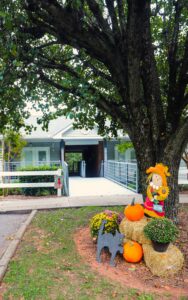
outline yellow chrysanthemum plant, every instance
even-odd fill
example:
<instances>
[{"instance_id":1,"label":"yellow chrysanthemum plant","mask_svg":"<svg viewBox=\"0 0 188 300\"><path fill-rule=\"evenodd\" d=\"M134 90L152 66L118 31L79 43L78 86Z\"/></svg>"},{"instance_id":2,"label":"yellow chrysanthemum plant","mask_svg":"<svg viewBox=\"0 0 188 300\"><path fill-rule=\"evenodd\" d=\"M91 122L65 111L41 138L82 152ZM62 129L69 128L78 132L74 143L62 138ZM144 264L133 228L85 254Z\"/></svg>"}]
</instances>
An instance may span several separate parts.
<instances>
[{"instance_id":1,"label":"yellow chrysanthemum plant","mask_svg":"<svg viewBox=\"0 0 188 300\"><path fill-rule=\"evenodd\" d=\"M105 220L107 221L104 228L104 233L110 233L115 234L116 230L120 231L119 230L119 225L123 217L123 215L113 211L105 210L106 211L97 214L93 216L93 217L90 221L90 229L91 235L93 238L97 238L98 237L98 233L103 220Z\"/></svg>"},{"instance_id":2,"label":"yellow chrysanthemum plant","mask_svg":"<svg viewBox=\"0 0 188 300\"><path fill-rule=\"evenodd\" d=\"M157 218L161 218L165 216L164 205L164 200L166 200L169 194L169 188L167 182L167 177L171 175L168 171L168 167L162 164L163 163L159 163L152 167L149 168L145 171L148 175L147 180L148 184L147 191L147 196L144 205L144 211L146 216Z\"/></svg>"}]
</instances>

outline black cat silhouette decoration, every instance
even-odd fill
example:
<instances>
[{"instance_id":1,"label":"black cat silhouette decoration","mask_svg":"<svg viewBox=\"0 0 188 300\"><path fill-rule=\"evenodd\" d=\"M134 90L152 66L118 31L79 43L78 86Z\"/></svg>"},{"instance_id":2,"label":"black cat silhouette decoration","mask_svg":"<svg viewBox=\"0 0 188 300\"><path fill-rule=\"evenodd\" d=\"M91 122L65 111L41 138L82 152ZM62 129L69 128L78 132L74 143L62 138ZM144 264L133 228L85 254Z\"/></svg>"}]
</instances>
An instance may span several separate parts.
<instances>
[{"instance_id":1,"label":"black cat silhouette decoration","mask_svg":"<svg viewBox=\"0 0 188 300\"><path fill-rule=\"evenodd\" d=\"M114 260L116 256L117 252L123 253L123 250L122 243L124 235L119 233L116 229L115 235L114 235L110 233L103 233L104 227L107 222L106 220L103 220L101 225L99 231L97 242L97 256L96 260L99 262L101 262L101 252L103 248L108 248L110 253L111 253L110 265L113 266L115 266L115 264Z\"/></svg>"}]
</instances>

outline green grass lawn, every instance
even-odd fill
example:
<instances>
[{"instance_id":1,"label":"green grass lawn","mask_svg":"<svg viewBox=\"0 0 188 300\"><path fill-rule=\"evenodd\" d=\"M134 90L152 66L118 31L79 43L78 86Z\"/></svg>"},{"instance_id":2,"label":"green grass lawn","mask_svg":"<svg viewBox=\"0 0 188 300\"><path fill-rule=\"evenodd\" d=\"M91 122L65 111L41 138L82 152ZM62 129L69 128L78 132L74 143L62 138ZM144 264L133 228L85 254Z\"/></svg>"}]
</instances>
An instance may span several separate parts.
<instances>
[{"instance_id":1,"label":"green grass lawn","mask_svg":"<svg viewBox=\"0 0 188 300\"><path fill-rule=\"evenodd\" d=\"M134 299L142 300L161 299L156 296L147 294L140 294L136 290L123 287L119 284L101 276L97 272L93 272L88 265L84 263L77 252L73 239L73 235L76 229L82 226L87 225L89 220L94 214L104 210L106 208L91 207L76 209L67 209L44 212L39 212L33 221L26 233L15 256L10 263L8 271L4 279L5 292L2 299L16 300L53 299L59 300L70 299L90 300L95 299ZM115 207L111 210L123 211L123 207Z\"/></svg>"}]
</instances>

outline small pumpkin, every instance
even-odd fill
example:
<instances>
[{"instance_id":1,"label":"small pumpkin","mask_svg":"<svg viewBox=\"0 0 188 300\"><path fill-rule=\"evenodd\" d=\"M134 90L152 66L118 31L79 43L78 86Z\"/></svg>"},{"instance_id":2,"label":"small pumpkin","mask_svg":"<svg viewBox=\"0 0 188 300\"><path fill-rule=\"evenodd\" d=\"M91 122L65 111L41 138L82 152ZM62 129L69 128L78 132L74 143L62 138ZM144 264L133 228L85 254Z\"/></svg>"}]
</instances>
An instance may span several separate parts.
<instances>
[{"instance_id":1,"label":"small pumpkin","mask_svg":"<svg viewBox=\"0 0 188 300\"><path fill-rule=\"evenodd\" d=\"M133 198L131 205L129 205L125 208L124 213L125 216L128 220L133 221L138 221L143 218L144 214L144 209L142 205L137 203L136 205L135 202L135 198Z\"/></svg>"},{"instance_id":2,"label":"small pumpkin","mask_svg":"<svg viewBox=\"0 0 188 300\"><path fill-rule=\"evenodd\" d=\"M142 246L138 243L134 241L129 241L125 243L123 247L123 255L124 259L128 262L135 263L140 262L143 256L143 251Z\"/></svg>"}]
</instances>

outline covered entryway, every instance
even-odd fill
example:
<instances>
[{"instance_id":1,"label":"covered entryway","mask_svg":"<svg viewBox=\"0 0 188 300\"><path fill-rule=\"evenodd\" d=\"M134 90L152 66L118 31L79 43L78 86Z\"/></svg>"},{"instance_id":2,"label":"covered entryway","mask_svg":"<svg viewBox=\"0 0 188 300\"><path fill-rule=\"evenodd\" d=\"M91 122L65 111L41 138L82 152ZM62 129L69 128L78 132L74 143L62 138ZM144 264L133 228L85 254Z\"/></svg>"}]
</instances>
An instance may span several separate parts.
<instances>
[{"instance_id":1,"label":"covered entryway","mask_svg":"<svg viewBox=\"0 0 188 300\"><path fill-rule=\"evenodd\" d=\"M69 166L69 176L97 177L100 176L101 168L101 163L104 158L104 151L103 138L98 133L98 128L95 126L92 130L80 129L74 129L72 124L71 124L59 132L54 136L54 139L61 139L60 145L61 157L61 161L67 162Z\"/></svg>"},{"instance_id":2,"label":"covered entryway","mask_svg":"<svg viewBox=\"0 0 188 300\"><path fill-rule=\"evenodd\" d=\"M103 142L98 142L98 143L90 145L65 145L64 152L65 150L65 160L67 163L69 167L69 176L73 176L92 177L99 177L101 173L101 161L104 159ZM83 168L84 166L85 170L83 172Z\"/></svg>"}]
</instances>

